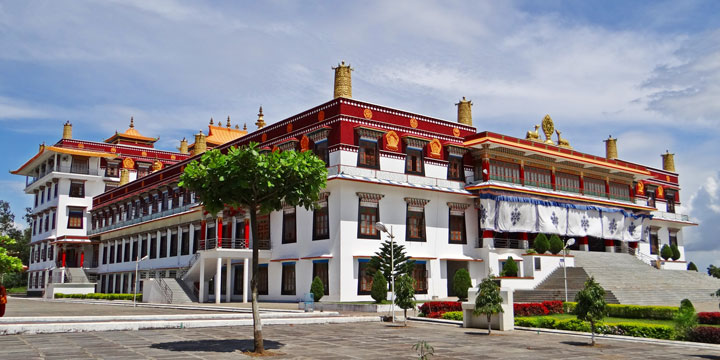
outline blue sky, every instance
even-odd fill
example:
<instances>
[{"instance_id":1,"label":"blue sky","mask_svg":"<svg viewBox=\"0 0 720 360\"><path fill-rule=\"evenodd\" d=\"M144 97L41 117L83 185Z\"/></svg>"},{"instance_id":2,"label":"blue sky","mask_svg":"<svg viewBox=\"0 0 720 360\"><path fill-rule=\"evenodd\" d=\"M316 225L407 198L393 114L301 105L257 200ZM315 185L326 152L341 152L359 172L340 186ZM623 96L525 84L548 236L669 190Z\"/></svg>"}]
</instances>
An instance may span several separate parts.
<instances>
[{"instance_id":1,"label":"blue sky","mask_svg":"<svg viewBox=\"0 0 720 360\"><path fill-rule=\"evenodd\" d=\"M576 150L604 155L603 140L610 134L617 138L620 158L660 168L660 154L667 149L676 154L676 164L680 174L682 208L702 225L684 233L689 257L704 269L709 263L720 265L720 143L717 139L720 119L720 1L525 1L469 2L393 1L333 2L328 1L204 2L165 0L71 1L0 1L0 139L4 152L0 166L12 171L35 153L40 143L58 141L64 121L71 120L76 138L99 140L127 127L131 115L142 134L160 137L159 148L176 148L179 140L205 128L210 117L251 125L261 104L270 124L332 98L332 66L344 59L353 65L354 98L452 120L456 118L454 105L463 95L472 100L475 127L521 137L548 112ZM8 200L18 215L31 200L22 194L24 179L5 172L0 177L0 199Z\"/></svg>"}]
</instances>

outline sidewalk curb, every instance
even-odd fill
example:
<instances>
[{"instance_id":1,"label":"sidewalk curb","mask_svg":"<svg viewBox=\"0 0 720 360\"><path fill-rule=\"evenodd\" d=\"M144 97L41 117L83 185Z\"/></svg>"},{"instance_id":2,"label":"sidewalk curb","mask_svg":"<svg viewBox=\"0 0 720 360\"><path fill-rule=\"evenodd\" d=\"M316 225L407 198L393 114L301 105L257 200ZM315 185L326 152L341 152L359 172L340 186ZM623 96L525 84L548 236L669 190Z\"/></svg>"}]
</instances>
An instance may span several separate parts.
<instances>
[{"instance_id":1,"label":"sidewalk curb","mask_svg":"<svg viewBox=\"0 0 720 360\"><path fill-rule=\"evenodd\" d=\"M170 321L213 320L230 320L247 319L252 318L252 314L248 313L236 314L226 314L174 314L152 315L120 315L98 316L63 316L41 317L6 317L0 318L0 325L27 324L77 323L96 322L146 321ZM338 312L313 313L309 312L296 314L282 313L263 313L260 318L265 319L302 318L310 318L333 317L340 316Z\"/></svg>"}]
</instances>

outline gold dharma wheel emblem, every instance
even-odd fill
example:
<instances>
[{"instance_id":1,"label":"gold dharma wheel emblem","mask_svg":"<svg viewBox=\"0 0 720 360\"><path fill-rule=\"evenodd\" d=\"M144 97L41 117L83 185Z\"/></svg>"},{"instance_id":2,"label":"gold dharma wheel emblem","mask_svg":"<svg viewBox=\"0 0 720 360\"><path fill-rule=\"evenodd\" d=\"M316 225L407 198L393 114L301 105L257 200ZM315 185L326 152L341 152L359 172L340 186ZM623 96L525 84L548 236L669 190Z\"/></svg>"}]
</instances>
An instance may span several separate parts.
<instances>
[{"instance_id":1,"label":"gold dharma wheel emblem","mask_svg":"<svg viewBox=\"0 0 720 360\"><path fill-rule=\"evenodd\" d=\"M82 149L83 147L84 149L84 144L80 143L78 143L77 147Z\"/></svg>"},{"instance_id":2,"label":"gold dharma wheel emblem","mask_svg":"<svg viewBox=\"0 0 720 360\"><path fill-rule=\"evenodd\" d=\"M110 149L111 153L116 153L117 151L118 150L114 147L113 147Z\"/></svg>"},{"instance_id":3,"label":"gold dharma wheel emblem","mask_svg":"<svg viewBox=\"0 0 720 360\"><path fill-rule=\"evenodd\" d=\"M320 111L319 111L317 116L318 122L320 122L324 120L325 118L325 114L323 110L322 110Z\"/></svg>"},{"instance_id":4,"label":"gold dharma wheel emblem","mask_svg":"<svg viewBox=\"0 0 720 360\"><path fill-rule=\"evenodd\" d=\"M127 158L123 160L123 167L126 169L130 169L134 168L134 162L131 158Z\"/></svg>"},{"instance_id":5,"label":"gold dharma wheel emblem","mask_svg":"<svg viewBox=\"0 0 720 360\"><path fill-rule=\"evenodd\" d=\"M363 114L366 119L372 119L373 114L371 110L366 108L365 110L364 108Z\"/></svg>"},{"instance_id":6,"label":"gold dharma wheel emblem","mask_svg":"<svg viewBox=\"0 0 720 360\"><path fill-rule=\"evenodd\" d=\"M146 151L142 151L141 156L146 157L147 157L147 152Z\"/></svg>"},{"instance_id":7,"label":"gold dharma wheel emblem","mask_svg":"<svg viewBox=\"0 0 720 360\"><path fill-rule=\"evenodd\" d=\"M412 118L408 121L410 122L410 126L413 128L417 128L418 126L418 121L414 118Z\"/></svg>"},{"instance_id":8,"label":"gold dharma wheel emblem","mask_svg":"<svg viewBox=\"0 0 720 360\"><path fill-rule=\"evenodd\" d=\"M457 137L461 136L460 135L460 131L459 128L455 127L452 131L454 136Z\"/></svg>"},{"instance_id":9,"label":"gold dharma wheel emblem","mask_svg":"<svg viewBox=\"0 0 720 360\"><path fill-rule=\"evenodd\" d=\"M176 160L176 156L175 155L171 155L171 160Z\"/></svg>"}]
</instances>

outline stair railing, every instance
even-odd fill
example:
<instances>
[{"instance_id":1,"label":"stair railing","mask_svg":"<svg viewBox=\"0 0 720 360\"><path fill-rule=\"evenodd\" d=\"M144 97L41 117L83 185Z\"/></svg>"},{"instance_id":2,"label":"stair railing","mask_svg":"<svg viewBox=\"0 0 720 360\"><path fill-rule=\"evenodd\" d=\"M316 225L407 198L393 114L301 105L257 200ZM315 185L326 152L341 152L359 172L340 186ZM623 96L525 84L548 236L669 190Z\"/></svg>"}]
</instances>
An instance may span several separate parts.
<instances>
[{"instance_id":1,"label":"stair railing","mask_svg":"<svg viewBox=\"0 0 720 360\"><path fill-rule=\"evenodd\" d=\"M199 258L201 253L200 252L196 252L191 258L188 263L188 265L178 270L176 278L181 279L183 278L192 267Z\"/></svg>"},{"instance_id":2,"label":"stair railing","mask_svg":"<svg viewBox=\"0 0 720 360\"><path fill-rule=\"evenodd\" d=\"M635 256L642 261L647 264L651 266L654 266L654 264L657 260L657 258L648 255L638 250L635 251Z\"/></svg>"},{"instance_id":3,"label":"stair railing","mask_svg":"<svg viewBox=\"0 0 720 360\"><path fill-rule=\"evenodd\" d=\"M164 280L163 278L157 278L157 282L162 292L165 299L168 304L172 304L173 295L172 291Z\"/></svg>"}]
</instances>

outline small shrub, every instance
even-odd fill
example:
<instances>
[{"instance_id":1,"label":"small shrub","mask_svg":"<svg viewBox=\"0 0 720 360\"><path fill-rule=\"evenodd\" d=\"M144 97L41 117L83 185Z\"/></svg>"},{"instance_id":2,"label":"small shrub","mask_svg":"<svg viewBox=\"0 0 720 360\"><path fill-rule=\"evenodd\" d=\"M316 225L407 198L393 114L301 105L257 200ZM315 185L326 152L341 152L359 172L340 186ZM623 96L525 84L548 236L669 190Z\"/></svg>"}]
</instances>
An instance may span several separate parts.
<instances>
[{"instance_id":1,"label":"small shrub","mask_svg":"<svg viewBox=\"0 0 720 360\"><path fill-rule=\"evenodd\" d=\"M465 269L460 269L455 272L453 279L453 291L460 301L467 301L468 297L468 290L472 285L472 284L469 272Z\"/></svg>"},{"instance_id":2,"label":"small shrub","mask_svg":"<svg viewBox=\"0 0 720 360\"><path fill-rule=\"evenodd\" d=\"M720 344L720 328L716 327L704 326L699 326L694 329L690 332L688 337L690 341L708 343L716 344Z\"/></svg>"},{"instance_id":3,"label":"small shrub","mask_svg":"<svg viewBox=\"0 0 720 360\"><path fill-rule=\"evenodd\" d=\"M377 271L373 278L373 283L371 289L371 296L375 301L377 303L381 303L387 299L387 282L385 278L380 271Z\"/></svg>"},{"instance_id":4,"label":"small shrub","mask_svg":"<svg viewBox=\"0 0 720 360\"><path fill-rule=\"evenodd\" d=\"M311 284L310 292L313 294L314 300L315 301L320 301L320 299L324 296L325 288L324 290L324 285L321 278L317 275L313 280Z\"/></svg>"},{"instance_id":5,"label":"small shrub","mask_svg":"<svg viewBox=\"0 0 720 360\"><path fill-rule=\"evenodd\" d=\"M696 265L692 262L690 262L687 267L687 270L692 271L698 272L698 269Z\"/></svg>"},{"instance_id":6,"label":"small shrub","mask_svg":"<svg viewBox=\"0 0 720 360\"><path fill-rule=\"evenodd\" d=\"M608 316L613 317L636 319L672 320L678 310L678 307L664 306L649 306L633 305L611 304L607 304ZM576 303L574 302L564 302L563 307L565 313L573 313Z\"/></svg>"},{"instance_id":7,"label":"small shrub","mask_svg":"<svg viewBox=\"0 0 720 360\"><path fill-rule=\"evenodd\" d=\"M683 340L688 339L692 330L697 326L698 320L694 307L689 299L683 299L679 309L673 319L675 327L675 338Z\"/></svg>"},{"instance_id":8,"label":"small shrub","mask_svg":"<svg viewBox=\"0 0 720 360\"><path fill-rule=\"evenodd\" d=\"M672 244L670 247L672 254L671 258L673 259L671 260L677 261L681 256L679 249L676 244Z\"/></svg>"},{"instance_id":9,"label":"small shrub","mask_svg":"<svg viewBox=\"0 0 720 360\"><path fill-rule=\"evenodd\" d=\"M720 325L720 312L701 312L697 314L698 318L698 322L701 324L716 325Z\"/></svg>"},{"instance_id":10,"label":"small shrub","mask_svg":"<svg viewBox=\"0 0 720 360\"><path fill-rule=\"evenodd\" d=\"M536 250L531 248L532 249L526 249L528 250L524 253L529 254L537 254L537 251Z\"/></svg>"},{"instance_id":11,"label":"small shrub","mask_svg":"<svg viewBox=\"0 0 720 360\"><path fill-rule=\"evenodd\" d=\"M462 321L463 319L463 312L461 311L450 311L452 312L447 312L443 314L442 315L442 319Z\"/></svg>"},{"instance_id":12,"label":"small shrub","mask_svg":"<svg viewBox=\"0 0 720 360\"><path fill-rule=\"evenodd\" d=\"M551 313L543 304L539 303L514 303L513 306L515 316L536 316L547 315Z\"/></svg>"},{"instance_id":13,"label":"small shrub","mask_svg":"<svg viewBox=\"0 0 720 360\"><path fill-rule=\"evenodd\" d=\"M666 261L672 257L672 251L670 247L666 244L662 246L660 253L661 257Z\"/></svg>"},{"instance_id":14,"label":"small shrub","mask_svg":"<svg viewBox=\"0 0 720 360\"><path fill-rule=\"evenodd\" d=\"M564 244L562 240L555 234L554 234L550 237L549 242L549 249L551 253L555 255L561 252L564 246Z\"/></svg>"},{"instance_id":15,"label":"small shrub","mask_svg":"<svg viewBox=\"0 0 720 360\"><path fill-rule=\"evenodd\" d=\"M547 308L550 314L562 314L564 313L563 302L558 300L554 300L552 301L543 301L541 304Z\"/></svg>"},{"instance_id":16,"label":"small shrub","mask_svg":"<svg viewBox=\"0 0 720 360\"><path fill-rule=\"evenodd\" d=\"M518 274L518 266L517 264L512 257L508 257L507 261L504 263L503 268L501 275L502 276L516 277Z\"/></svg>"},{"instance_id":17,"label":"small shrub","mask_svg":"<svg viewBox=\"0 0 720 360\"><path fill-rule=\"evenodd\" d=\"M462 306L460 302L431 301L423 303L419 308L420 312L430 318L438 318L442 316L445 312L456 311L462 311Z\"/></svg>"},{"instance_id":18,"label":"small shrub","mask_svg":"<svg viewBox=\"0 0 720 360\"><path fill-rule=\"evenodd\" d=\"M537 252L539 254L543 254L549 250L550 246L550 244L547 237L544 233L539 233L536 237L534 241L534 248Z\"/></svg>"}]
</instances>

